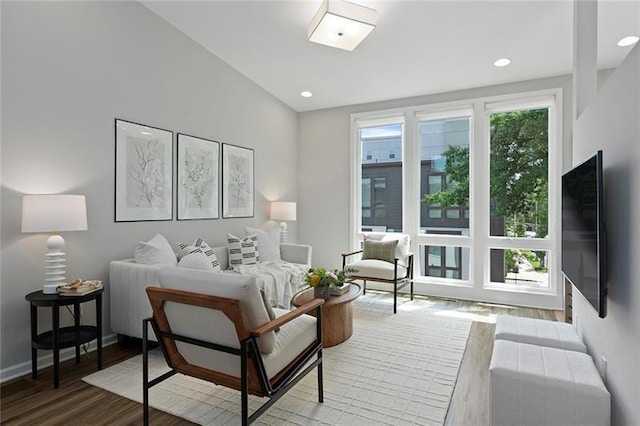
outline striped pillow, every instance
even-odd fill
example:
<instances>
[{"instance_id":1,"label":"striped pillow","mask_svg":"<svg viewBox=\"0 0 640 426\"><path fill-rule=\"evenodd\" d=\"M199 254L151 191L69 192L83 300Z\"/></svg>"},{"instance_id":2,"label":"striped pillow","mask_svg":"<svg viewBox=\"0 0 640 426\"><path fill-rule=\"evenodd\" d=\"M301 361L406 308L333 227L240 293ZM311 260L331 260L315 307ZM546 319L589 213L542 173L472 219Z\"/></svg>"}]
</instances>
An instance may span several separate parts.
<instances>
[{"instance_id":1,"label":"striped pillow","mask_svg":"<svg viewBox=\"0 0 640 426\"><path fill-rule=\"evenodd\" d=\"M179 251L179 255L182 259L182 257L192 253L201 253L205 254L211 263L213 272L221 272L220 264L214 251L204 240L198 237L192 245L188 245L183 243L178 243Z\"/></svg>"},{"instance_id":2,"label":"striped pillow","mask_svg":"<svg viewBox=\"0 0 640 426\"><path fill-rule=\"evenodd\" d=\"M255 234L249 235L241 239L229 233L227 237L229 246L229 265L232 270L235 266L246 265L251 265L259 262L259 255L257 237Z\"/></svg>"}]
</instances>

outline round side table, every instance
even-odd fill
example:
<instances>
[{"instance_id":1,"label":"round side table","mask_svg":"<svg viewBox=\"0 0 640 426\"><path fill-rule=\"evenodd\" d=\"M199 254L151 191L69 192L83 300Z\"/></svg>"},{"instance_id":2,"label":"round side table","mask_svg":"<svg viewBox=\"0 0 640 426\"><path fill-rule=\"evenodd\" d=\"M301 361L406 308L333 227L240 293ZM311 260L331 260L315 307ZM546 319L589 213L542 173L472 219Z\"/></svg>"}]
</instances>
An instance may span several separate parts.
<instances>
[{"instance_id":1,"label":"round side table","mask_svg":"<svg viewBox=\"0 0 640 426\"><path fill-rule=\"evenodd\" d=\"M81 296L62 296L58 294L44 294L42 290L31 293L24 297L30 303L31 315L32 379L37 378L37 350L53 350L54 388L59 388L59 353L61 349L75 346L75 352L76 364L80 362L80 346L96 338L97 354L97 369L102 370L102 299L104 288ZM96 307L96 325L80 325L80 304L89 301L95 301ZM38 307L50 307L52 314L52 329L43 333L38 334L38 318L37 311ZM74 326L60 328L59 319L59 307L73 305Z\"/></svg>"},{"instance_id":2,"label":"round side table","mask_svg":"<svg viewBox=\"0 0 640 426\"><path fill-rule=\"evenodd\" d=\"M351 283L348 292L339 296L333 296L326 300L322 307L322 329L323 347L331 347L343 342L350 338L353 332L353 311L352 302L359 297L362 292L361 286L355 283ZM294 295L291 302L293 306L298 307L314 299L314 289L310 288L301 291Z\"/></svg>"}]
</instances>

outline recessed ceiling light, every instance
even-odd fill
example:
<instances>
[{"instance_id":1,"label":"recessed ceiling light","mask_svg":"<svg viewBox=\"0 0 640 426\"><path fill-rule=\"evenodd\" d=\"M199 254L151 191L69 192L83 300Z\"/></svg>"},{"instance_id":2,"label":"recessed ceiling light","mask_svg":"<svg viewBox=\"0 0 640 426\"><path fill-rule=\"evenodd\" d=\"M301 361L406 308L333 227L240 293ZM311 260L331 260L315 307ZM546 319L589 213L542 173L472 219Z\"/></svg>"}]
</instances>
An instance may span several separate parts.
<instances>
[{"instance_id":1,"label":"recessed ceiling light","mask_svg":"<svg viewBox=\"0 0 640 426\"><path fill-rule=\"evenodd\" d=\"M302 97L309 98L313 96L313 94L309 91L302 91L300 94Z\"/></svg>"},{"instance_id":2,"label":"recessed ceiling light","mask_svg":"<svg viewBox=\"0 0 640 426\"><path fill-rule=\"evenodd\" d=\"M617 45L621 47L631 46L632 45L638 42L640 39L638 36L627 36L618 41Z\"/></svg>"},{"instance_id":3,"label":"recessed ceiling light","mask_svg":"<svg viewBox=\"0 0 640 426\"><path fill-rule=\"evenodd\" d=\"M152 134L148 132L144 131L142 131L141 134L146 135L147 135L151 136Z\"/></svg>"},{"instance_id":4,"label":"recessed ceiling light","mask_svg":"<svg viewBox=\"0 0 640 426\"><path fill-rule=\"evenodd\" d=\"M499 67L504 67L510 64L511 62L512 61L508 58L499 58L501 59L497 59L494 63L494 66Z\"/></svg>"}]
</instances>

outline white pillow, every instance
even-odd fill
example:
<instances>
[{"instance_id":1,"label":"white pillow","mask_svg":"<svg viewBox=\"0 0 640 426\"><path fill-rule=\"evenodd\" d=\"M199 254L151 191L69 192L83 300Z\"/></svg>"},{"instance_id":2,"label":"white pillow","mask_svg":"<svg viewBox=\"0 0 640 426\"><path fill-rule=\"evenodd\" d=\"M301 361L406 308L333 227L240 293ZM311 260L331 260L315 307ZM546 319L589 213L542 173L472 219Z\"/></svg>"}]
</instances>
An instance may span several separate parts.
<instances>
[{"instance_id":1,"label":"white pillow","mask_svg":"<svg viewBox=\"0 0 640 426\"><path fill-rule=\"evenodd\" d=\"M213 268L209 268L215 272L221 272L220 264L214 251L204 240L198 237L192 245L188 245L184 243L178 243L179 250L178 251L180 257L186 256L192 253L202 253L206 256L212 267Z\"/></svg>"},{"instance_id":2,"label":"white pillow","mask_svg":"<svg viewBox=\"0 0 640 426\"><path fill-rule=\"evenodd\" d=\"M196 269L210 271L214 271L214 267L209 259L203 252L199 251L195 251L182 257L177 266L180 267L192 269Z\"/></svg>"},{"instance_id":3,"label":"white pillow","mask_svg":"<svg viewBox=\"0 0 640 426\"><path fill-rule=\"evenodd\" d=\"M280 230L279 228L268 231L256 228L249 227L245 227L245 232L250 235L254 233L257 237L259 253L261 262L269 261L282 260L280 250Z\"/></svg>"},{"instance_id":4,"label":"white pillow","mask_svg":"<svg viewBox=\"0 0 640 426\"><path fill-rule=\"evenodd\" d=\"M395 256L404 262L410 251L410 237L408 234L396 233L370 233L365 235L365 239L377 241L385 241L397 240L398 242Z\"/></svg>"},{"instance_id":5,"label":"white pillow","mask_svg":"<svg viewBox=\"0 0 640 426\"><path fill-rule=\"evenodd\" d=\"M258 263L260 259L259 256L257 236L255 234L247 236L241 239L231 234L228 234L229 265L232 270L235 266L244 265L250 265Z\"/></svg>"},{"instance_id":6,"label":"white pillow","mask_svg":"<svg viewBox=\"0 0 640 426\"><path fill-rule=\"evenodd\" d=\"M177 262L176 256L166 238L160 234L156 234L152 239L147 242L139 242L135 250L135 263L152 265L159 264L175 266Z\"/></svg>"}]
</instances>

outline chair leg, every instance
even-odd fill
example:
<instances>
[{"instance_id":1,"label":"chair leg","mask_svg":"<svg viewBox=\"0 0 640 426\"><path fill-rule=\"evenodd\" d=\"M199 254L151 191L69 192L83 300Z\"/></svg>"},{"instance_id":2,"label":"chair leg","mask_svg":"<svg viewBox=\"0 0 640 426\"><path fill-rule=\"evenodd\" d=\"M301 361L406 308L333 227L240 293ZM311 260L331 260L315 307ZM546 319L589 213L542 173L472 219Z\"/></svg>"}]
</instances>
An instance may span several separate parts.
<instances>
[{"instance_id":1,"label":"chair leg","mask_svg":"<svg viewBox=\"0 0 640 426\"><path fill-rule=\"evenodd\" d=\"M248 426L248 375L247 377L248 369L247 362L248 354L246 342L242 341L241 344L241 416L242 426Z\"/></svg>"},{"instance_id":2,"label":"chair leg","mask_svg":"<svg viewBox=\"0 0 640 426\"><path fill-rule=\"evenodd\" d=\"M318 401L323 404L323 364L324 363L320 362L317 367L318 385ZM320 360L322 359L322 350L320 350L317 355Z\"/></svg>"},{"instance_id":3,"label":"chair leg","mask_svg":"<svg viewBox=\"0 0 640 426\"><path fill-rule=\"evenodd\" d=\"M397 312L397 281L394 281L394 300L393 313L396 314Z\"/></svg>"},{"instance_id":4,"label":"chair leg","mask_svg":"<svg viewBox=\"0 0 640 426\"><path fill-rule=\"evenodd\" d=\"M366 295L366 280L363 280L363 295Z\"/></svg>"},{"instance_id":5,"label":"chair leg","mask_svg":"<svg viewBox=\"0 0 640 426\"><path fill-rule=\"evenodd\" d=\"M148 320L143 320L143 339L142 343L143 361L143 425L148 426L149 424L149 397L148 374Z\"/></svg>"}]
</instances>

